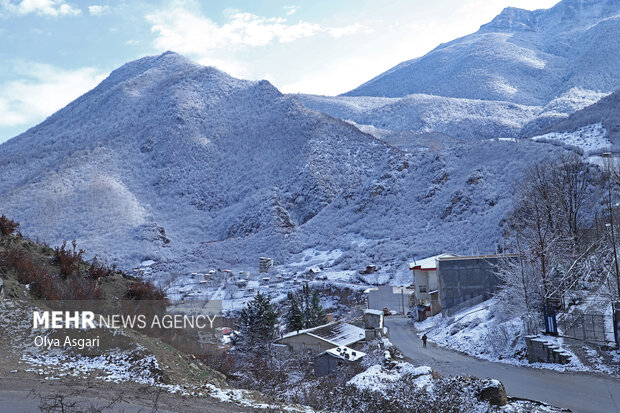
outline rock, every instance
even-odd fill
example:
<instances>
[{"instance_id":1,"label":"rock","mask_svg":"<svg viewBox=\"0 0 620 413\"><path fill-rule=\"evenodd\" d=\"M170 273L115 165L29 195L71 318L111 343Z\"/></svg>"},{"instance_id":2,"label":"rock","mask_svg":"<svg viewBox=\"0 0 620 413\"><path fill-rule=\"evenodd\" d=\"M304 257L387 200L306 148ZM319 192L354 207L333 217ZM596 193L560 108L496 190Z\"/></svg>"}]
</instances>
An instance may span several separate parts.
<instances>
[{"instance_id":1,"label":"rock","mask_svg":"<svg viewBox=\"0 0 620 413\"><path fill-rule=\"evenodd\" d=\"M507 404L507 396L505 386L500 382L496 380L488 379L483 381L478 397L481 401L488 401L490 404L498 406L503 406Z\"/></svg>"}]
</instances>

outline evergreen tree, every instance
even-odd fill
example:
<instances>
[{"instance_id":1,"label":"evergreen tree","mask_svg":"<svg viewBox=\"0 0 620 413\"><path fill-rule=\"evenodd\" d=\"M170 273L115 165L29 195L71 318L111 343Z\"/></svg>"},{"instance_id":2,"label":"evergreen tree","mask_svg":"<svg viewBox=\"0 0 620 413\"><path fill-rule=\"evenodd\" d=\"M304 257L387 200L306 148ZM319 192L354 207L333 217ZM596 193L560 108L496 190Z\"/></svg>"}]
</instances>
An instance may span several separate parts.
<instances>
[{"instance_id":1,"label":"evergreen tree","mask_svg":"<svg viewBox=\"0 0 620 413\"><path fill-rule=\"evenodd\" d=\"M318 291L310 288L307 282L301 290L295 293L289 292L288 296L289 302L289 311L286 317L289 330L297 331L318 326L325 322L325 312L321 305Z\"/></svg>"},{"instance_id":2,"label":"evergreen tree","mask_svg":"<svg viewBox=\"0 0 620 413\"><path fill-rule=\"evenodd\" d=\"M304 326L306 328L310 328L315 326L310 322L312 319L310 300L311 291L308 283L305 283L303 287L302 286L301 299L303 304Z\"/></svg>"},{"instance_id":3,"label":"evergreen tree","mask_svg":"<svg viewBox=\"0 0 620 413\"><path fill-rule=\"evenodd\" d=\"M311 310L310 312L311 316L309 320L308 319L308 324L312 326L316 326L320 325L324 323L326 318L325 312L321 305L319 295L317 290L313 288L312 293L312 297L310 305Z\"/></svg>"},{"instance_id":4,"label":"evergreen tree","mask_svg":"<svg viewBox=\"0 0 620 413\"><path fill-rule=\"evenodd\" d=\"M276 337L276 329L277 313L273 305L271 304L269 296L258 292L254 298L250 300L241 312L239 319L239 325L240 335L235 341L235 345L240 351L261 352L265 351Z\"/></svg>"},{"instance_id":5,"label":"evergreen tree","mask_svg":"<svg viewBox=\"0 0 620 413\"><path fill-rule=\"evenodd\" d=\"M298 300L296 295L289 291L288 296L290 308L286 316L288 328L291 330L298 331L304 329L304 315L301 309L300 304Z\"/></svg>"}]
</instances>

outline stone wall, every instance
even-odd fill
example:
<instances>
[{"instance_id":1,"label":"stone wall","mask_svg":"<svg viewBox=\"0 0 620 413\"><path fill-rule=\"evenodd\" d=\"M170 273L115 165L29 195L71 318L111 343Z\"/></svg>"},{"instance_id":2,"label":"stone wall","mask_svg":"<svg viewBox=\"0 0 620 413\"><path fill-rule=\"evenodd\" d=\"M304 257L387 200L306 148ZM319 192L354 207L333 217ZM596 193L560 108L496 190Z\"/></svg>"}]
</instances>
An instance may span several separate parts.
<instances>
[{"instance_id":1,"label":"stone wall","mask_svg":"<svg viewBox=\"0 0 620 413\"><path fill-rule=\"evenodd\" d=\"M538 336L526 336L527 355L528 361L531 363L540 362L545 363L566 364L570 363L570 355L563 352L562 349L552 343L546 341L544 337Z\"/></svg>"}]
</instances>

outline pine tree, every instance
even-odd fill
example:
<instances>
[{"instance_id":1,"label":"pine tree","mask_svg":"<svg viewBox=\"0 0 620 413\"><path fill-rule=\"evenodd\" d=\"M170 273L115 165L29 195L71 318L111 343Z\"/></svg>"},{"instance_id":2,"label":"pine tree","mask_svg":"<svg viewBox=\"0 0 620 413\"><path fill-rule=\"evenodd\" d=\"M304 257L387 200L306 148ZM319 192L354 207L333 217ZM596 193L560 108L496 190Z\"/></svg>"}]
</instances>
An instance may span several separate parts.
<instances>
[{"instance_id":1,"label":"pine tree","mask_svg":"<svg viewBox=\"0 0 620 413\"><path fill-rule=\"evenodd\" d=\"M321 305L319 295L317 290L313 289L311 302L310 304L311 312L310 310L311 317L308 321L308 325L313 327L314 326L322 325L325 321L326 316L324 310Z\"/></svg>"},{"instance_id":2,"label":"pine tree","mask_svg":"<svg viewBox=\"0 0 620 413\"><path fill-rule=\"evenodd\" d=\"M318 291L310 288L307 282L302 288L302 290L295 293L290 292L288 295L289 303L289 312L286 317L289 330L297 331L318 326L325 322L325 313L321 305Z\"/></svg>"},{"instance_id":3,"label":"pine tree","mask_svg":"<svg viewBox=\"0 0 620 413\"><path fill-rule=\"evenodd\" d=\"M251 300L247 304L240 314L239 323L240 335L235 341L235 345L240 351L258 352L262 352L267 349L276 336L276 329L277 313L273 305L271 304L269 296L258 292L256 296Z\"/></svg>"},{"instance_id":4,"label":"pine tree","mask_svg":"<svg viewBox=\"0 0 620 413\"><path fill-rule=\"evenodd\" d=\"M298 331L304 329L304 315L300 307L300 305L296 295L289 291L288 296L290 308L286 316L288 328L291 330Z\"/></svg>"}]
</instances>

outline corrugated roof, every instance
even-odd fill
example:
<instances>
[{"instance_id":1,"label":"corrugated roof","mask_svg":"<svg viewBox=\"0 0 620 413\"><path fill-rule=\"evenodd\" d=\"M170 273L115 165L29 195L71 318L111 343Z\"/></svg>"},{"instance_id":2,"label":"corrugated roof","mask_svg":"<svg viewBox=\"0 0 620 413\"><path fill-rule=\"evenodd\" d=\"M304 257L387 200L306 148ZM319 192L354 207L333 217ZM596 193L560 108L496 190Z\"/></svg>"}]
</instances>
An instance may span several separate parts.
<instances>
[{"instance_id":1,"label":"corrugated roof","mask_svg":"<svg viewBox=\"0 0 620 413\"><path fill-rule=\"evenodd\" d=\"M351 361L355 361L365 356L366 354L362 352L357 350L353 350L345 346L340 346L324 351L332 356L345 360Z\"/></svg>"},{"instance_id":2,"label":"corrugated roof","mask_svg":"<svg viewBox=\"0 0 620 413\"><path fill-rule=\"evenodd\" d=\"M365 338L364 330L351 324L340 322L333 322L328 324L296 332L288 333L281 338L286 338L302 334L308 334L329 342L337 346L347 346L357 342Z\"/></svg>"},{"instance_id":3,"label":"corrugated roof","mask_svg":"<svg viewBox=\"0 0 620 413\"><path fill-rule=\"evenodd\" d=\"M365 338L365 334L363 329L347 323L331 323L318 328L308 333L310 334L330 342L338 346L347 346L357 342Z\"/></svg>"},{"instance_id":4,"label":"corrugated roof","mask_svg":"<svg viewBox=\"0 0 620 413\"><path fill-rule=\"evenodd\" d=\"M513 258L519 256L516 254L489 254L487 255L464 256L459 256L453 255L455 256L448 255L444 257L440 257L437 259L442 260L457 260L480 259L503 258Z\"/></svg>"}]
</instances>

